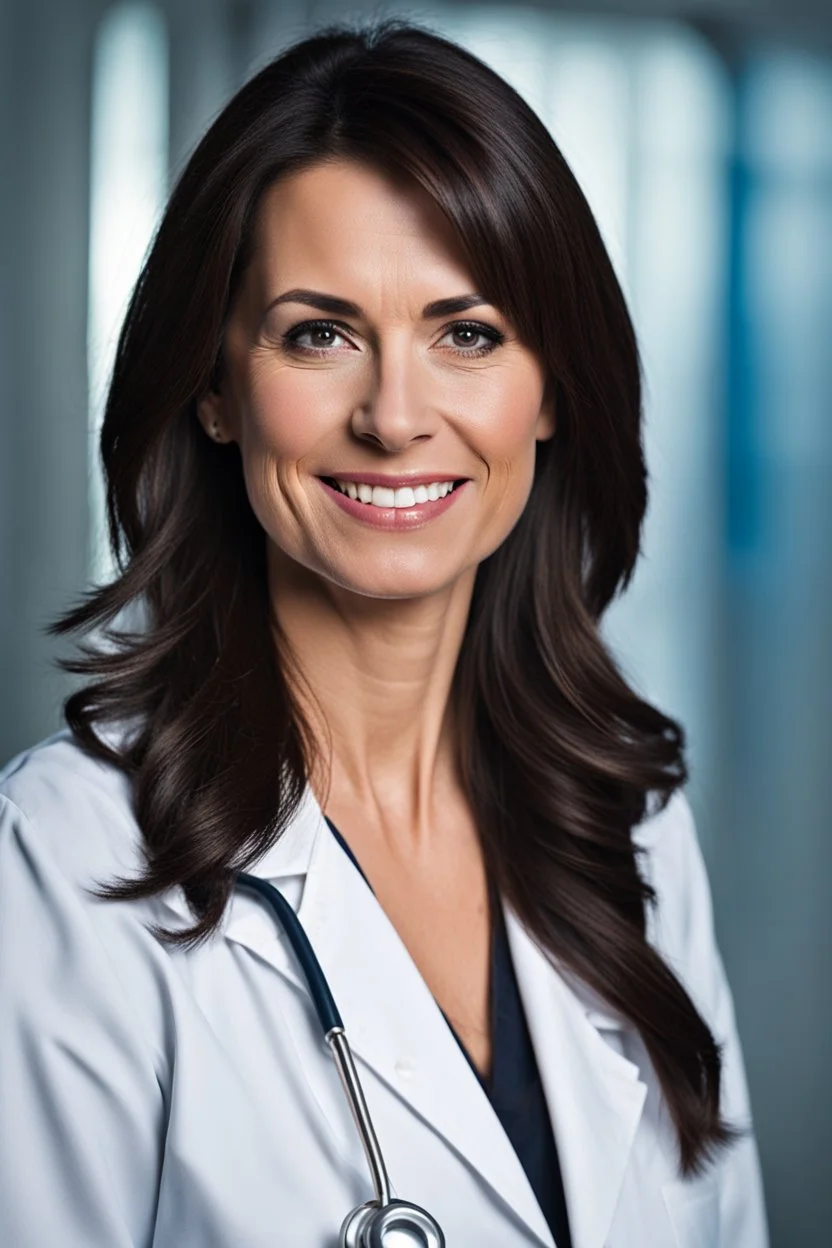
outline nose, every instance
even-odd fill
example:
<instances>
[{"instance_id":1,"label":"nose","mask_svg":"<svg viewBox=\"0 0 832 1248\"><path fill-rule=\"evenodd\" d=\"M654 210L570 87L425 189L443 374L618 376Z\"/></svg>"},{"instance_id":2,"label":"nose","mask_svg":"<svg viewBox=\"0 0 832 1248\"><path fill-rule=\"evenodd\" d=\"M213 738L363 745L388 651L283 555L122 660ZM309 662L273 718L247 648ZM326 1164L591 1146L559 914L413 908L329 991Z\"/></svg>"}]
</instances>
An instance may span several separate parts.
<instances>
[{"instance_id":1,"label":"nose","mask_svg":"<svg viewBox=\"0 0 832 1248\"><path fill-rule=\"evenodd\" d=\"M440 420L438 409L430 402L428 370L419 360L410 343L403 338L395 343L387 343L375 353L373 373L366 394L353 411L351 420L352 430L357 437L389 452L402 452L410 443L434 436Z\"/></svg>"}]
</instances>

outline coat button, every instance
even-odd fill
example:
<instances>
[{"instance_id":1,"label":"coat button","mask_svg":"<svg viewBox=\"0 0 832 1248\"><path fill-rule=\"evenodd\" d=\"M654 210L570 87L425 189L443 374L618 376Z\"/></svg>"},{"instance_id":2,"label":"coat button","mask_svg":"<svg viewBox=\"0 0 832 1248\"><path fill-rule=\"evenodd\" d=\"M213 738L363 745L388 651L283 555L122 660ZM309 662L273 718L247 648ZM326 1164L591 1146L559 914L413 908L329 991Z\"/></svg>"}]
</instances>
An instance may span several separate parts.
<instances>
[{"instance_id":1,"label":"coat button","mask_svg":"<svg viewBox=\"0 0 832 1248\"><path fill-rule=\"evenodd\" d=\"M415 1074L415 1067L412 1061L405 1058L397 1060L394 1067L396 1073L400 1079L407 1081L411 1080Z\"/></svg>"}]
</instances>

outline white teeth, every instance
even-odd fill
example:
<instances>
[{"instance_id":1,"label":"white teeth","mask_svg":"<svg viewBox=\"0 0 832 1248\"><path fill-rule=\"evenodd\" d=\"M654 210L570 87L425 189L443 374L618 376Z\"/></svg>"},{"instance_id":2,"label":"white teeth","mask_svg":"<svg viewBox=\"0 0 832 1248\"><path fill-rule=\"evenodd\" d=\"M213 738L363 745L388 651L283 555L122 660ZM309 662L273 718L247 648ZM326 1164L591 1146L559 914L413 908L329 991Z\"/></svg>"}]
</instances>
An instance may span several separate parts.
<instances>
[{"instance_id":1,"label":"white teeth","mask_svg":"<svg viewBox=\"0 0 832 1248\"><path fill-rule=\"evenodd\" d=\"M430 501L435 501L446 496L453 489L453 482L449 481L431 483L425 486L391 488L351 482L341 482L336 480L335 483L340 491L353 500L359 500L363 503L385 508L397 507L408 508Z\"/></svg>"}]
</instances>

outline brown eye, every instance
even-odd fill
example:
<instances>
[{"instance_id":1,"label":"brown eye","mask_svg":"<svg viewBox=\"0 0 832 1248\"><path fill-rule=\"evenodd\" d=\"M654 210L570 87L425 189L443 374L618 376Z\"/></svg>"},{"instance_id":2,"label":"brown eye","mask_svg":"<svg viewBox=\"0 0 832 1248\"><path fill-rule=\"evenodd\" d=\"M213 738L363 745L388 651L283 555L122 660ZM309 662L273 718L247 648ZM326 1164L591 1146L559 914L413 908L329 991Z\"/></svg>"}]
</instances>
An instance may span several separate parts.
<instances>
[{"instance_id":1,"label":"brown eye","mask_svg":"<svg viewBox=\"0 0 832 1248\"><path fill-rule=\"evenodd\" d=\"M317 321L305 321L293 327L284 334L282 340L287 349L296 350L301 353L322 355L333 352L333 339L344 338L340 328L335 322L319 320ZM310 341L304 344L301 339L308 336Z\"/></svg>"},{"instance_id":2,"label":"brown eye","mask_svg":"<svg viewBox=\"0 0 832 1248\"><path fill-rule=\"evenodd\" d=\"M504 334L490 326L474 322L457 322L447 328L444 336L452 335L458 339L462 337L462 345L458 345L453 348L459 356L470 357L477 357L489 354L505 341ZM487 340L478 346L471 345L479 338Z\"/></svg>"}]
</instances>

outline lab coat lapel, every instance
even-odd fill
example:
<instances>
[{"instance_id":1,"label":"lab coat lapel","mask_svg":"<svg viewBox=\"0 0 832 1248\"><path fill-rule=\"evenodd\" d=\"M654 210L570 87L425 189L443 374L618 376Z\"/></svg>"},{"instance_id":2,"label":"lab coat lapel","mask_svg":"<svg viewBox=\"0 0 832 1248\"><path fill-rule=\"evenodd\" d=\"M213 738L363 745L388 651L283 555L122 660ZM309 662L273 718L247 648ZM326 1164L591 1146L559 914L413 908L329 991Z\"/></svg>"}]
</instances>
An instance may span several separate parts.
<instances>
[{"instance_id":1,"label":"lab coat lapel","mask_svg":"<svg viewBox=\"0 0 832 1248\"><path fill-rule=\"evenodd\" d=\"M552 1245L552 1237L518 1157L412 958L372 892L330 832L310 791L285 835L252 870L278 884L280 877L307 872L297 913L330 984L354 1053L433 1130L444 1138L545 1245ZM249 947L304 992L308 990L287 941L269 910L250 895L239 891L233 901L225 936Z\"/></svg>"},{"instance_id":2,"label":"lab coat lapel","mask_svg":"<svg viewBox=\"0 0 832 1248\"><path fill-rule=\"evenodd\" d=\"M639 1068L607 1044L598 1029L621 1027L621 1020L599 1008L588 993L583 994L558 971L508 907L504 906L508 937L518 983L552 1119L564 1183L573 1248L603 1248L608 1235L648 1089L639 1078Z\"/></svg>"}]
</instances>

